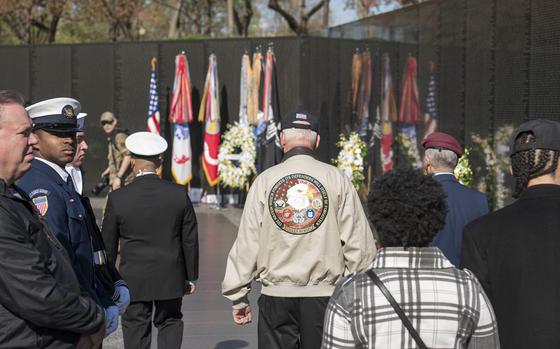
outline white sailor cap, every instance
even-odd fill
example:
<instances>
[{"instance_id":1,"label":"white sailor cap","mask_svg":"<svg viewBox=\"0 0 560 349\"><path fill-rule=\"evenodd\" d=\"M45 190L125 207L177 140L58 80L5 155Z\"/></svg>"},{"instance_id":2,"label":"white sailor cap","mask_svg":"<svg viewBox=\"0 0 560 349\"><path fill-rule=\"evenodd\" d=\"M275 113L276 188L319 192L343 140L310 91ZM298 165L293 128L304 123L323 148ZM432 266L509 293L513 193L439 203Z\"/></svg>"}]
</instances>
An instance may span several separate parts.
<instances>
[{"instance_id":1,"label":"white sailor cap","mask_svg":"<svg viewBox=\"0 0 560 349\"><path fill-rule=\"evenodd\" d=\"M81 107L80 103L75 99L63 97L65 98L55 98L39 102L29 106L26 109L32 121L34 130L43 129L52 132L77 132L77 115L80 111Z\"/></svg>"},{"instance_id":2,"label":"white sailor cap","mask_svg":"<svg viewBox=\"0 0 560 349\"><path fill-rule=\"evenodd\" d=\"M164 138L156 134L149 132L136 132L126 138L125 144L128 150L134 155L150 157L159 155L163 153L167 149L168 145Z\"/></svg>"},{"instance_id":3,"label":"white sailor cap","mask_svg":"<svg viewBox=\"0 0 560 349\"><path fill-rule=\"evenodd\" d=\"M85 126L85 118L87 115L87 113L79 113L77 116L77 125L78 131L83 131Z\"/></svg>"}]
</instances>

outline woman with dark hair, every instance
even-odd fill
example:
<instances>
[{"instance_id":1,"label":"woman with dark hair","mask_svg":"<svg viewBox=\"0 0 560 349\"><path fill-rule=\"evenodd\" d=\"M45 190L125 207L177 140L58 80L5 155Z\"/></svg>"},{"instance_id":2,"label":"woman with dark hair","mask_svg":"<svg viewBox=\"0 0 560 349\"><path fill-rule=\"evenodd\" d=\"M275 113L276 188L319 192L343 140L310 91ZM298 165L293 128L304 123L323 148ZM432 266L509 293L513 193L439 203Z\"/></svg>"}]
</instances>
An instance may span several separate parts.
<instances>
[{"instance_id":1,"label":"woman with dark hair","mask_svg":"<svg viewBox=\"0 0 560 349\"><path fill-rule=\"evenodd\" d=\"M431 241L444 225L446 212L445 195L438 181L413 170L395 170L374 181L368 200L368 213L373 226L377 231L381 248L369 269L343 280L337 287L328 305L325 321L322 348L499 348L497 329L492 308L476 277L467 270L456 269L437 247L430 247Z\"/></svg>"}]
</instances>

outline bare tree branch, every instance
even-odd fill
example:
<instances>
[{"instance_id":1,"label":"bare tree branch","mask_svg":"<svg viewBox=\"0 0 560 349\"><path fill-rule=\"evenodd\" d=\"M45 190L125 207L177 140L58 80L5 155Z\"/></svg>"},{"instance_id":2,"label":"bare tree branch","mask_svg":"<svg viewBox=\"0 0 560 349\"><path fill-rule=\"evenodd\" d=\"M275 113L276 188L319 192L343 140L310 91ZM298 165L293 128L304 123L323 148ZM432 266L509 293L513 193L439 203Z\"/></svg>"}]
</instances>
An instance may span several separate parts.
<instances>
[{"instance_id":1,"label":"bare tree branch","mask_svg":"<svg viewBox=\"0 0 560 349\"><path fill-rule=\"evenodd\" d=\"M243 16L241 16L237 8L234 5L233 10L234 21L237 31L238 35L245 36L243 37L248 37L250 23L253 15L252 3L251 0L245 0L244 3L245 10Z\"/></svg>"},{"instance_id":2,"label":"bare tree branch","mask_svg":"<svg viewBox=\"0 0 560 349\"><path fill-rule=\"evenodd\" d=\"M314 15L327 1L328 0L322 0L316 4L312 9L305 14L305 18L308 19Z\"/></svg>"},{"instance_id":3,"label":"bare tree branch","mask_svg":"<svg viewBox=\"0 0 560 349\"><path fill-rule=\"evenodd\" d=\"M299 24L295 18L289 13L281 7L278 1L279 0L269 0L268 7L273 10L280 14L286 21L290 29L298 35L306 34L301 32L301 28Z\"/></svg>"}]
</instances>

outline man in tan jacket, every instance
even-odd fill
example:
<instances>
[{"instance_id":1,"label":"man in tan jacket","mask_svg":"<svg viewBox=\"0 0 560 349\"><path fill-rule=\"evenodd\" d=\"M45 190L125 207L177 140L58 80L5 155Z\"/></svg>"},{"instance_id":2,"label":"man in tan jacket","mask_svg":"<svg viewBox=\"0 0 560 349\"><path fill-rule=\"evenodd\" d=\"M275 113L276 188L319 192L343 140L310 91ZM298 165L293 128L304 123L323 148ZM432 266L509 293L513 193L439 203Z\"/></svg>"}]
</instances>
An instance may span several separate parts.
<instances>
[{"instance_id":1,"label":"man in tan jacket","mask_svg":"<svg viewBox=\"0 0 560 349\"><path fill-rule=\"evenodd\" d=\"M337 168L317 160L315 151L319 145L318 118L306 112L296 112L286 117L282 122L280 140L284 150L283 162L267 170L258 176L249 191L236 240L229 254L222 289L223 295L233 302L233 321L241 325L251 322L252 314L248 299L251 283L254 279L262 283L262 294L259 299L258 347L270 349L283 348L295 348L308 349L320 347L325 309L337 281L344 275L365 269L372 260L376 251L372 234L358 196L350 180Z\"/></svg>"}]
</instances>

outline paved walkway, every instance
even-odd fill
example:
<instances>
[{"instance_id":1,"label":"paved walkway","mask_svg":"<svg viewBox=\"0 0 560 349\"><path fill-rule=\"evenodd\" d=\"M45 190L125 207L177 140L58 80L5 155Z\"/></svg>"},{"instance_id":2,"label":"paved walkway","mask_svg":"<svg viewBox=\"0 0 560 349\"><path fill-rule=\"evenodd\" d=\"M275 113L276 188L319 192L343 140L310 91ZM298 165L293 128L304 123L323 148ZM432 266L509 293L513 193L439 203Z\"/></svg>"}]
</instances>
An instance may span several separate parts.
<instances>
[{"instance_id":1,"label":"paved walkway","mask_svg":"<svg viewBox=\"0 0 560 349\"><path fill-rule=\"evenodd\" d=\"M184 335L182 348L211 349L257 349L256 326L256 316L258 312L256 301L259 294L257 286L252 292L250 299L255 319L254 323L244 326L235 325L231 319L231 304L221 294L221 281L224 274L227 255L236 236L242 210L231 208L227 208L218 210L210 207L200 206L195 208L198 220L199 228L200 258L200 276L195 294L183 297L183 307ZM120 330L107 338L104 344L103 349L112 349L123 348L122 339L122 334ZM96 209L96 215L101 216L102 201L98 199L91 202ZM156 342L157 330L153 329L152 348L157 348Z\"/></svg>"}]
</instances>

